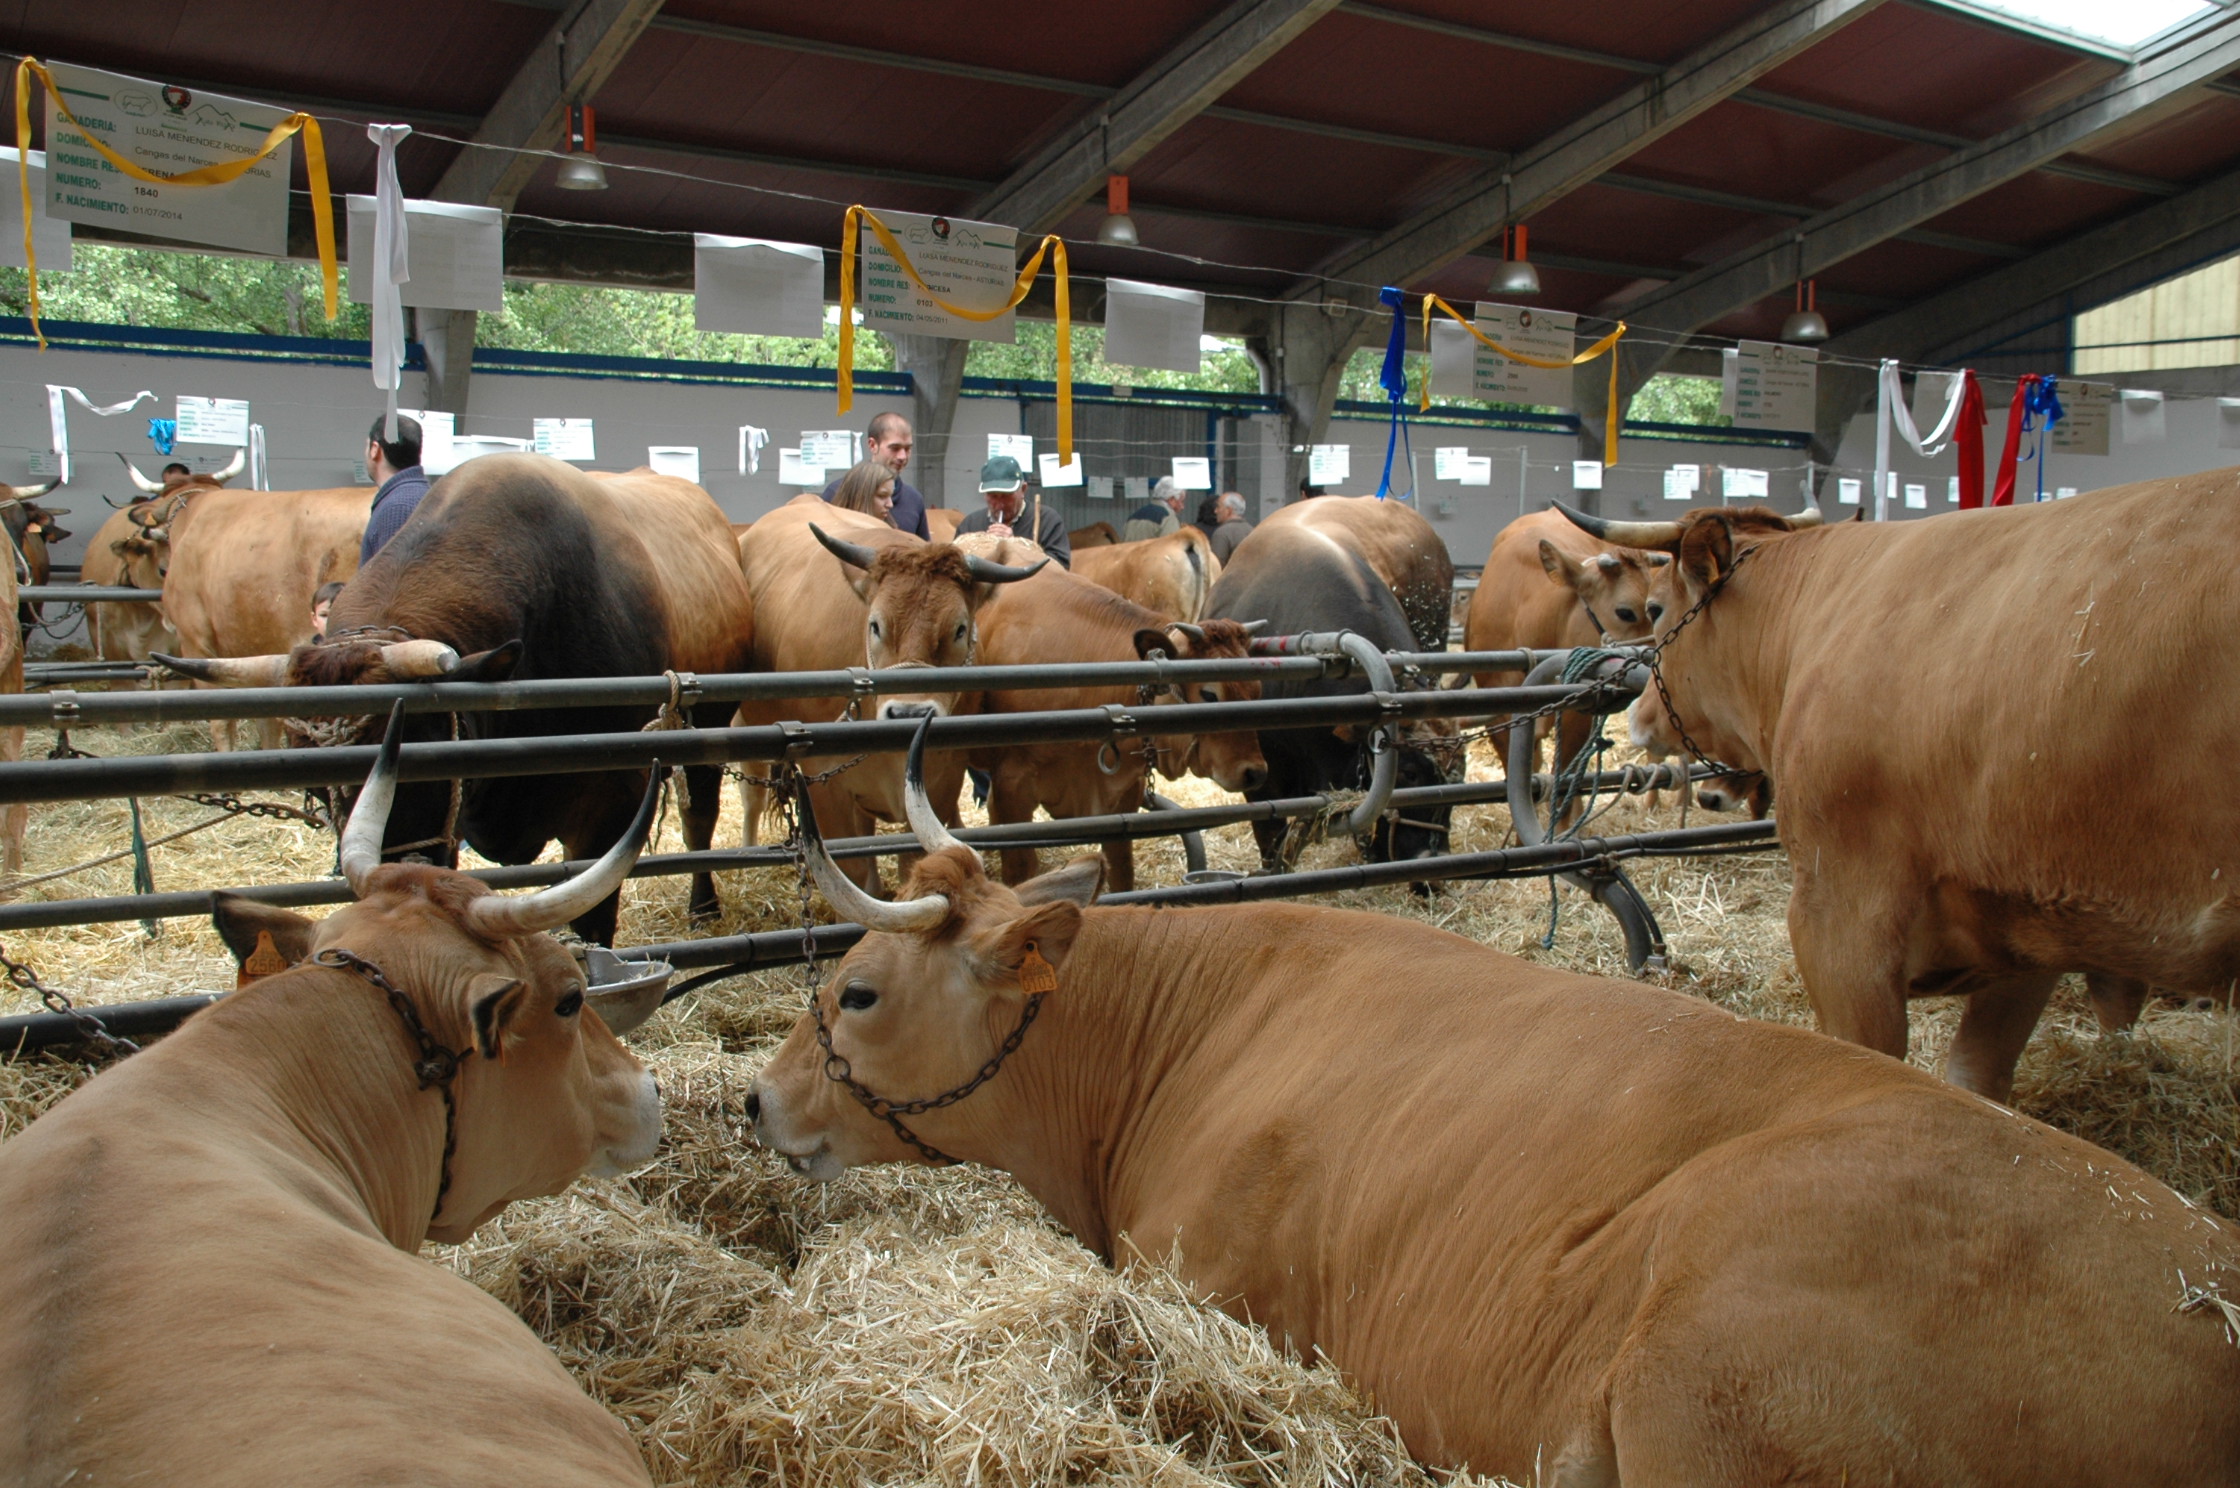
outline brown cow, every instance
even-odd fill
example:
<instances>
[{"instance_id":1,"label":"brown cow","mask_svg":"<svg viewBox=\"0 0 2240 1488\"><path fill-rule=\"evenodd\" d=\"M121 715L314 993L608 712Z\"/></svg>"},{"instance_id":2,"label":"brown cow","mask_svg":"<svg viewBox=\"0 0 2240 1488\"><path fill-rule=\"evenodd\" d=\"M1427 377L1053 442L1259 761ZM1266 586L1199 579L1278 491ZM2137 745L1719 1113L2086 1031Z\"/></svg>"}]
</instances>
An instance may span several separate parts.
<instances>
[{"instance_id":1,"label":"brown cow","mask_svg":"<svg viewBox=\"0 0 2240 1488\"><path fill-rule=\"evenodd\" d=\"M1265 517L1255 531L1293 526L1332 533L1341 546L1360 555L1397 598L1417 644L1426 651L1447 649L1454 575L1451 557L1443 540L1422 515L1404 501L1330 496L1290 503Z\"/></svg>"},{"instance_id":2,"label":"brown cow","mask_svg":"<svg viewBox=\"0 0 2240 1488\"><path fill-rule=\"evenodd\" d=\"M321 921L222 895L215 918L249 975L287 964L191 1017L176 1034L85 1084L0 1150L0 1475L10 1483L287 1484L551 1484L599 1488L649 1483L634 1443L508 1308L468 1282L415 1256L424 1239L460 1242L515 1200L559 1192L581 1175L614 1176L652 1159L662 1130L655 1080L587 1007L574 957L547 934L620 884L652 824L651 792L626 838L581 878L517 899L447 869L379 863L393 745L359 798L339 859L358 900Z\"/></svg>"},{"instance_id":3,"label":"brown cow","mask_svg":"<svg viewBox=\"0 0 2240 1488\"><path fill-rule=\"evenodd\" d=\"M1195 773L1233 792L1255 790L1266 780L1267 769L1256 734L1247 732L1157 738L1143 744L1031 743L972 752L971 763L992 775L989 816L994 823L1028 822L1040 806L1057 818L1129 812L1141 806L1155 759L1167 774ZM1134 661L1157 650L1179 659L1246 656L1255 627L1226 620L1195 626L1160 615L1054 564L1030 580L1005 588L980 613L980 662L989 665ZM1084 685L1070 688L999 691L980 694L979 710L992 713L1061 710L1137 704L1140 695L1133 685ZM1189 683L1191 702L1257 699L1261 689L1257 682ZM1133 887L1133 842L1123 838L1106 842L1102 850L1115 886ZM992 544L996 556L1014 564L1040 548L1021 539L967 538L966 542ZM1038 868L1034 849L1012 849L1003 853L1004 873L1016 882ZM1152 700L1157 705L1181 700L1171 689Z\"/></svg>"},{"instance_id":4,"label":"brown cow","mask_svg":"<svg viewBox=\"0 0 2240 1488\"><path fill-rule=\"evenodd\" d=\"M24 839L28 823L28 806L20 801L0 807L0 871L14 877L22 871ZM21 694L24 690L24 637L20 630L0 624L0 695ZM26 734L21 724L0 728L0 764L21 761ZM10 612L17 600L16 568L13 562L0 563L0 616Z\"/></svg>"},{"instance_id":5,"label":"brown cow","mask_svg":"<svg viewBox=\"0 0 2240 1488\"><path fill-rule=\"evenodd\" d=\"M50 492L58 482L50 481L38 485L14 487L0 485L0 521L15 549L15 561L12 566L18 580L25 585L47 585L51 575L50 545L66 540L71 534L59 526L56 519L69 511L44 507L36 499ZM38 602L19 600L17 607L19 626L26 629L40 620L43 606Z\"/></svg>"},{"instance_id":6,"label":"brown cow","mask_svg":"<svg viewBox=\"0 0 2240 1488\"><path fill-rule=\"evenodd\" d=\"M1100 546L1076 553L1071 571L1168 618L1192 623L1200 620L1220 567L1204 534L1194 527L1185 527L1164 537Z\"/></svg>"},{"instance_id":7,"label":"brown cow","mask_svg":"<svg viewBox=\"0 0 2240 1488\"><path fill-rule=\"evenodd\" d=\"M948 543L954 540L958 526L967 514L958 509L929 507L926 511L929 539L935 543Z\"/></svg>"},{"instance_id":8,"label":"brown cow","mask_svg":"<svg viewBox=\"0 0 2240 1488\"><path fill-rule=\"evenodd\" d=\"M866 1163L926 1161L902 1131L944 1155L1009 1171L1085 1244L1120 1265L1172 1260L1188 1284L1302 1356L1333 1361L1395 1420L1411 1452L1432 1465L1555 1485L2224 1484L2240 1479L2240 1355L2219 1312L2240 1290L2240 1233L2121 1159L1878 1056L1799 1029L1746 1020L1684 994L1538 967L1428 925L1326 907L1096 908L1093 858L1011 889L989 880L970 851L930 852L898 903L852 900L828 859L811 858L837 909L868 925L756 1082L746 1106L759 1140L819 1181ZM888 1122L865 1099L936 1107Z\"/></svg>"},{"instance_id":9,"label":"brown cow","mask_svg":"<svg viewBox=\"0 0 2240 1488\"><path fill-rule=\"evenodd\" d=\"M81 581L91 585L161 590L163 582L160 545L150 540L135 514L146 515L149 501L144 499L111 513L90 541L81 568ZM146 661L156 649L176 646L158 601L88 603L85 607L88 638L97 656L105 660Z\"/></svg>"},{"instance_id":10,"label":"brown cow","mask_svg":"<svg viewBox=\"0 0 2240 1488\"><path fill-rule=\"evenodd\" d=\"M979 641L974 616L998 588L1029 576L1030 567L1009 567L898 531L878 518L825 503L809 492L764 516L738 541L740 567L760 620L748 665L758 671L818 671L862 667L938 667L971 664ZM873 754L838 776L810 787L815 814L828 836L869 835L876 823L904 821L901 760L893 754ZM801 698L742 702L734 719L739 726L831 721L853 707L845 698ZM958 698L951 692L883 696L878 716L902 717L955 712ZM953 814L965 767L960 755L936 755L937 792ZM760 787L749 787L746 812L747 842L756 841L764 802ZM867 888L879 885L876 859L852 859L851 870ZM815 774L834 760L809 765Z\"/></svg>"},{"instance_id":11,"label":"brown cow","mask_svg":"<svg viewBox=\"0 0 2240 1488\"><path fill-rule=\"evenodd\" d=\"M1069 544L1076 553L1084 549L1111 546L1120 542L1119 532L1108 522L1100 521L1069 532Z\"/></svg>"},{"instance_id":12,"label":"brown cow","mask_svg":"<svg viewBox=\"0 0 2240 1488\"><path fill-rule=\"evenodd\" d=\"M1585 522L1607 540L1676 552L1651 589L1671 698L1688 733L1715 758L1776 780L1781 831L1794 881L1788 920L1801 976L1825 1031L1897 1055L1908 1047L1907 999L1946 994L1969 998L1946 1063L1949 1079L1998 1100L2009 1096L2014 1066L2059 975L2071 971L2179 988L2227 988L2240 973L2240 868L2240 803L2228 792L2175 790L2171 781L2217 770L2240 750L2240 722L2222 630L2240 598L2225 531L2240 472L2227 470L2115 488L2069 502L1957 512L1922 522L1810 527L1761 509L1698 511L1668 523ZM1717 587L1715 596L1675 638L1679 620Z\"/></svg>"}]
</instances>

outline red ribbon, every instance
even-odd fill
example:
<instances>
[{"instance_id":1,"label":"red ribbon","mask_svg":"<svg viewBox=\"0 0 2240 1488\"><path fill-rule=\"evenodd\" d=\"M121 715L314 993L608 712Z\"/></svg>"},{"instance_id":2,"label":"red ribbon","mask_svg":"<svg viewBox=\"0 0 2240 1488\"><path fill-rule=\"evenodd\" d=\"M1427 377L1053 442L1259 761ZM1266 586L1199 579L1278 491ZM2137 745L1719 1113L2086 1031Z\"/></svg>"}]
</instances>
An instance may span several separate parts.
<instances>
[{"instance_id":1,"label":"red ribbon","mask_svg":"<svg viewBox=\"0 0 2240 1488\"><path fill-rule=\"evenodd\" d=\"M1973 369L1962 372L1963 382L1962 404L1954 437L1958 457L1959 505L1964 509L1980 508L1983 504L1984 463L1983 454L1983 431L1987 418L1980 386ZM2007 468L2012 473L2011 461Z\"/></svg>"},{"instance_id":2,"label":"red ribbon","mask_svg":"<svg viewBox=\"0 0 2240 1488\"><path fill-rule=\"evenodd\" d=\"M2028 374L2018 378L2014 397L2010 408L2006 439L1997 472L1990 505L2009 506L2013 500L2023 423L2027 413L2028 393L2042 380L2038 374Z\"/></svg>"}]
</instances>

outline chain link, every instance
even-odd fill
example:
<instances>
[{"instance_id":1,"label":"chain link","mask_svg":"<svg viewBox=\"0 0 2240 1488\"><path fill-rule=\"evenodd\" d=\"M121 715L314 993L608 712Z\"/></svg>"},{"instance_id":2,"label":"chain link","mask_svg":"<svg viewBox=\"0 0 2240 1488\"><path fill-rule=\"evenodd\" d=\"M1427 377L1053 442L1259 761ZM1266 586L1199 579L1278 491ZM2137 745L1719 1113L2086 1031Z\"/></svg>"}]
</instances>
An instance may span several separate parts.
<instances>
[{"instance_id":1,"label":"chain link","mask_svg":"<svg viewBox=\"0 0 2240 1488\"><path fill-rule=\"evenodd\" d=\"M1755 546L1740 550L1726 569L1668 631L1649 650L1646 661L1668 720L1680 739L1684 753L1711 767L1715 773L1711 778L1740 779L1762 778L1764 773L1726 765L1705 749L1689 734L1669 690L1660 661L1661 656L1687 627L1702 615L1710 603L1724 588L1739 569L1760 547Z\"/></svg>"},{"instance_id":2,"label":"chain link","mask_svg":"<svg viewBox=\"0 0 2240 1488\"><path fill-rule=\"evenodd\" d=\"M457 1132L454 1082L465 1055L438 1042L427 1029L411 999L388 979L378 965L343 948L329 947L312 956L312 963L326 968L351 971L384 993L418 1048L412 1069L422 1091L433 1087L439 1091L445 1112L445 1131L438 1190L429 1220L431 1226L440 1215L451 1183Z\"/></svg>"},{"instance_id":3,"label":"chain link","mask_svg":"<svg viewBox=\"0 0 2240 1488\"><path fill-rule=\"evenodd\" d=\"M9 981L18 988L34 993L50 1011L70 1018L88 1043L113 1056L121 1057L140 1052L140 1046L134 1041L112 1033L96 1018L76 1006L67 995L44 985L31 967L12 958L0 946L0 966Z\"/></svg>"}]
</instances>

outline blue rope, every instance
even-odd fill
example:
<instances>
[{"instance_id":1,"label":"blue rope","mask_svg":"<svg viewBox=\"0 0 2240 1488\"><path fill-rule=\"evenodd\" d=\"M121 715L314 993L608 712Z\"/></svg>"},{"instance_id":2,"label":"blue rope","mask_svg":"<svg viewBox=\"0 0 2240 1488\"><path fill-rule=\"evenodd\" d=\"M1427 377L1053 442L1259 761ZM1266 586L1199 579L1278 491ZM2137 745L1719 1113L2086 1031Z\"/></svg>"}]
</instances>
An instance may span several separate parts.
<instances>
[{"instance_id":1,"label":"blue rope","mask_svg":"<svg viewBox=\"0 0 2240 1488\"><path fill-rule=\"evenodd\" d=\"M1404 360L1406 345L1406 320L1403 310L1403 290L1388 285L1380 291L1380 301L1392 310L1393 320L1380 377L1380 385L1388 397L1391 416L1386 455L1376 497L1382 501L1390 494L1394 455L1406 433L1404 406L1407 382ZM1412 443L1409 449L1410 467L1412 472Z\"/></svg>"},{"instance_id":2,"label":"blue rope","mask_svg":"<svg viewBox=\"0 0 2240 1488\"><path fill-rule=\"evenodd\" d=\"M2047 432L2067 414L2058 397L2055 375L2046 375L2030 386L2024 395L2024 412L2023 432L2036 432L2037 440L2032 458L2034 469L2034 501L2042 502L2045 498L2044 483L2044 465Z\"/></svg>"}]
</instances>

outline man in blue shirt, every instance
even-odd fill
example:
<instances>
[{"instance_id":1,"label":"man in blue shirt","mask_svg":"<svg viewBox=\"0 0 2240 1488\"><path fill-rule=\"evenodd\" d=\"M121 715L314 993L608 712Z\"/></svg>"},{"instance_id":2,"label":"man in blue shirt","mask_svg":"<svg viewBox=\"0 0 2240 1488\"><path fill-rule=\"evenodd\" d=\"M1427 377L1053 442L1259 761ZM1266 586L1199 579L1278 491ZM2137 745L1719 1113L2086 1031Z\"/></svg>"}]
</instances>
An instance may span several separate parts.
<instances>
[{"instance_id":1,"label":"man in blue shirt","mask_svg":"<svg viewBox=\"0 0 2240 1488\"><path fill-rule=\"evenodd\" d=\"M875 416L867 427L865 448L866 458L880 460L896 473L896 480L890 515L894 528L931 541L923 495L900 478L913 453L914 434L909 420L899 413L884 412ZM822 499L833 502L839 483L837 478L822 491Z\"/></svg>"},{"instance_id":2,"label":"man in blue shirt","mask_svg":"<svg viewBox=\"0 0 2240 1488\"><path fill-rule=\"evenodd\" d=\"M385 418L377 416L371 428L366 453L366 469L379 486L361 544L360 566L370 561L406 522L428 491L428 480L421 466L422 429L415 419L400 414L397 418L397 438L392 442L383 439Z\"/></svg>"}]
</instances>

